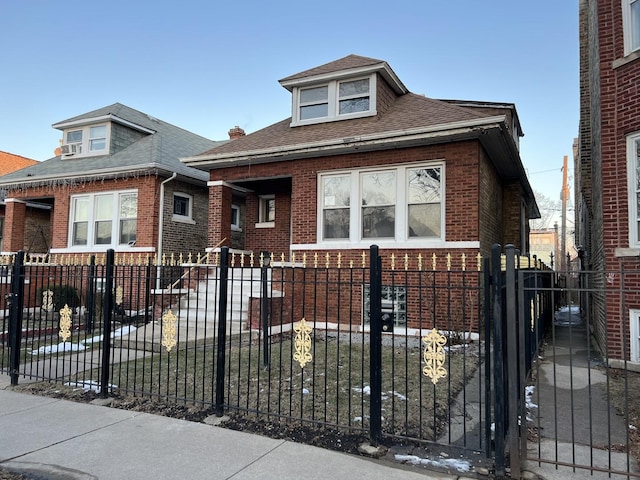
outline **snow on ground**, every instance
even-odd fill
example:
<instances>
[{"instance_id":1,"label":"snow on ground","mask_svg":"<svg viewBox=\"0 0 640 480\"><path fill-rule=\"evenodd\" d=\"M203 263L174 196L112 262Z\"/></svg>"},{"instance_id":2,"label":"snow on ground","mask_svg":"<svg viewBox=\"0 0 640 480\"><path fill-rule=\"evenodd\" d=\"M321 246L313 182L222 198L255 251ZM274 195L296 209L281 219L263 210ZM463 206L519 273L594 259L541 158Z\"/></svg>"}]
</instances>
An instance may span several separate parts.
<instances>
[{"instance_id":1,"label":"snow on ground","mask_svg":"<svg viewBox=\"0 0 640 480\"><path fill-rule=\"evenodd\" d=\"M410 463L414 465L424 465L449 469L454 469L460 472L467 472L471 471L471 465L468 461L448 458L440 459L436 460L423 458L413 455L403 455L395 454L395 460Z\"/></svg>"},{"instance_id":2,"label":"snow on ground","mask_svg":"<svg viewBox=\"0 0 640 480\"><path fill-rule=\"evenodd\" d=\"M52 345L44 346L30 352L31 355L72 352L73 351L82 351L86 349L86 345L101 342L104 336L100 335L82 341L78 343L66 342L62 342L56 345ZM127 326L114 330L111 335L111 338L119 337L130 334L136 330L136 327L131 326Z\"/></svg>"}]
</instances>

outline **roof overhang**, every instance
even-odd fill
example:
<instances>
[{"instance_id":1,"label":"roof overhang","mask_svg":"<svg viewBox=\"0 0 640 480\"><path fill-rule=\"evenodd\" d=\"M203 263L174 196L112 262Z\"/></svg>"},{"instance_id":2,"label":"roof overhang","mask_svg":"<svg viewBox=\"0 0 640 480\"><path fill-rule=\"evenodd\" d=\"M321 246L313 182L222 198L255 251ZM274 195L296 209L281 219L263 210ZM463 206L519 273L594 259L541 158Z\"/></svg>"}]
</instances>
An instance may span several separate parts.
<instances>
[{"instance_id":1,"label":"roof overhang","mask_svg":"<svg viewBox=\"0 0 640 480\"><path fill-rule=\"evenodd\" d=\"M372 73L379 73L389 84L398 95L408 94L408 90L386 62L382 62L377 64L331 72L315 75L291 79L283 79L278 82L289 91L293 91L293 87L302 87L315 84L319 84L333 80L338 80L360 76L368 75Z\"/></svg>"},{"instance_id":2,"label":"roof overhang","mask_svg":"<svg viewBox=\"0 0 640 480\"><path fill-rule=\"evenodd\" d=\"M81 127L87 125L108 122L113 122L121 124L148 134L153 134L155 131L112 114L103 115L95 117L85 118L53 124L52 127L61 130L76 127Z\"/></svg>"},{"instance_id":3,"label":"roof overhang","mask_svg":"<svg viewBox=\"0 0 640 480\"><path fill-rule=\"evenodd\" d=\"M175 171L154 163L143 164L130 168L107 168L91 170L90 172L80 172L71 175L67 174L62 174L42 176L26 176L19 178L15 178L10 181L0 182L0 189L12 190L13 189L19 189L24 190L29 188L53 185L57 186L68 185L85 182L108 180L117 180L135 177L143 177L149 175L156 175L164 177L168 177L176 173L179 179L186 182L204 186L208 180L209 176L204 172L196 175L185 166L184 170Z\"/></svg>"},{"instance_id":4,"label":"roof overhang","mask_svg":"<svg viewBox=\"0 0 640 480\"><path fill-rule=\"evenodd\" d=\"M540 218L540 214L517 148L509 130L506 125L506 116L499 115L471 120L418 128L392 131L351 137L337 138L314 142L235 152L202 155L183 158L180 160L192 167L205 170L269 163L359 152L365 152L421 146L468 140L478 140L486 150L490 159L503 179L520 183L530 209L529 214L530 218Z\"/></svg>"}]
</instances>

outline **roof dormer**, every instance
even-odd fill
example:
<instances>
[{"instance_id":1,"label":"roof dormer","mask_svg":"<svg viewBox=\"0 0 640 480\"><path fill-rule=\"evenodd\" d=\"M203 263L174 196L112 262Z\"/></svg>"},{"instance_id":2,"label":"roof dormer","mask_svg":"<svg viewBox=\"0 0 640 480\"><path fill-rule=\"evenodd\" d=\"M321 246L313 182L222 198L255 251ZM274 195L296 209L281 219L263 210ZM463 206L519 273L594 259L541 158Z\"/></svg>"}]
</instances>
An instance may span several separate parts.
<instances>
[{"instance_id":1,"label":"roof dormer","mask_svg":"<svg viewBox=\"0 0 640 480\"><path fill-rule=\"evenodd\" d=\"M344 58L280 80L281 85L292 92L292 127L305 125L372 116L378 113L377 103L378 81L385 81L399 95L409 92L385 61L350 55Z\"/></svg>"},{"instance_id":2,"label":"roof dormer","mask_svg":"<svg viewBox=\"0 0 640 480\"><path fill-rule=\"evenodd\" d=\"M62 158L76 158L97 156L113 154L118 148L122 148L143 136L156 133L150 129L123 119L115 115L110 114L93 117L84 117L58 123L52 126L63 131L63 139L60 149ZM119 138L118 145L113 144L115 138ZM123 129L130 133L121 133Z\"/></svg>"}]
</instances>

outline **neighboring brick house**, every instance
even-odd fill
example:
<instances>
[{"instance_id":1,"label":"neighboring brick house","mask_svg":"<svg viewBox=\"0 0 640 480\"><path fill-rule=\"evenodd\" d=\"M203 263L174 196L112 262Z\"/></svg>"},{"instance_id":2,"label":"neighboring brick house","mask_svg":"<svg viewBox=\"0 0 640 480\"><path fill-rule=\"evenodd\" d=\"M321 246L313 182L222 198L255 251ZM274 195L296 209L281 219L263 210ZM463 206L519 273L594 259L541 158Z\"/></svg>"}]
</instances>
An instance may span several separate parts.
<instances>
[{"instance_id":1,"label":"neighboring brick house","mask_svg":"<svg viewBox=\"0 0 640 480\"><path fill-rule=\"evenodd\" d=\"M10 173L35 164L37 163L37 161L21 156L2 151L0 151L0 176L5 175ZM3 252L3 247L4 215L5 209L4 202L5 192L0 189L0 252Z\"/></svg>"},{"instance_id":2,"label":"neighboring brick house","mask_svg":"<svg viewBox=\"0 0 640 480\"><path fill-rule=\"evenodd\" d=\"M0 178L0 188L6 192L5 236L3 250L9 252L30 249L30 253L80 254L103 253L108 249L145 255L180 253L202 253L207 246L207 174L183 164L178 157L197 153L215 147L217 143L123 105L117 103L57 123L52 126L61 131L63 140L57 156ZM46 247L41 243L33 244L33 230L27 227L33 218L27 205L37 205L43 214L34 219L46 239Z\"/></svg>"},{"instance_id":3,"label":"neighboring brick house","mask_svg":"<svg viewBox=\"0 0 640 480\"><path fill-rule=\"evenodd\" d=\"M575 162L576 220L576 242L580 246L585 270L610 272L605 283L604 275L591 275L589 287L594 293L582 301L583 312L588 316L594 334L600 345L612 357L640 363L640 278L636 275L626 273L623 288L620 272L638 270L640 251L640 0L581 0L579 5L580 17L580 120L579 147Z\"/></svg>"},{"instance_id":4,"label":"neighboring brick house","mask_svg":"<svg viewBox=\"0 0 640 480\"><path fill-rule=\"evenodd\" d=\"M387 263L393 253L396 258L452 254L453 268L460 269L461 253L474 265L478 253L487 256L494 243L513 244L524 252L528 251L528 220L540 215L519 155L520 125L514 104L471 101L438 100L411 93L385 61L351 55L333 62L281 79L280 84L292 93L292 117L245 136L241 131L232 141L195 156L182 159L187 165L209 171L209 245L224 244L256 253L265 249L281 259L281 254L301 260L304 253L337 256L358 261L371 244L379 245ZM243 235L232 244L232 223L241 228ZM239 226L234 220L244 218Z\"/></svg>"}]
</instances>

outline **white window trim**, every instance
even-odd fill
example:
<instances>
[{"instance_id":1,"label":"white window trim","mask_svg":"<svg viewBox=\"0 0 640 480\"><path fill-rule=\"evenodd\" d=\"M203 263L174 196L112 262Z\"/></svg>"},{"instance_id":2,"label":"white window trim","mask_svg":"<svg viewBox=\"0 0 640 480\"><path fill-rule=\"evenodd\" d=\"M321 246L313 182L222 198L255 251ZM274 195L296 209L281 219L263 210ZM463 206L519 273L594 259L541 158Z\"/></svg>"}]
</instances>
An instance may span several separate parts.
<instances>
[{"instance_id":1,"label":"white window trim","mask_svg":"<svg viewBox=\"0 0 640 480\"><path fill-rule=\"evenodd\" d=\"M627 136L627 165L628 187L628 206L629 248L640 248L640 240L638 237L638 221L640 213L637 208L636 192L635 187L637 185L636 178L636 162L639 161L638 156L639 152L637 146L637 142L640 142L640 132L635 133Z\"/></svg>"},{"instance_id":2,"label":"white window trim","mask_svg":"<svg viewBox=\"0 0 640 480\"><path fill-rule=\"evenodd\" d=\"M103 252L109 248L119 249L133 247L132 245L118 243L119 236L120 220L119 212L120 206L120 197L125 194L138 193L136 189L125 190L98 192L70 196L67 249L60 249L56 252L52 249L51 253L86 252L96 251L97 252ZM112 218L112 240L110 244L94 244L95 212L95 197L105 194L113 194L116 200L113 207L117 215ZM87 245L73 245L73 234L75 198L89 197L90 201L90 205L87 232ZM136 217L136 226L137 222L139 217Z\"/></svg>"},{"instance_id":3,"label":"white window trim","mask_svg":"<svg viewBox=\"0 0 640 480\"><path fill-rule=\"evenodd\" d=\"M275 195L260 195L259 200L258 223L255 224L255 228L275 228L275 221L265 221L264 216L264 204L269 200L275 200Z\"/></svg>"},{"instance_id":4,"label":"white window trim","mask_svg":"<svg viewBox=\"0 0 640 480\"><path fill-rule=\"evenodd\" d=\"M633 29L631 11L631 5L635 0L621 0L621 4L623 20L624 53L625 56L629 55L634 52L640 50L640 44L634 48L632 47L633 35ZM640 36L640 32L638 32L639 37Z\"/></svg>"},{"instance_id":5,"label":"white window trim","mask_svg":"<svg viewBox=\"0 0 640 480\"><path fill-rule=\"evenodd\" d=\"M188 206L188 210L187 215L180 215L173 212L173 203L172 206L172 219L174 222L194 224L196 223L193 218L193 196L189 194L181 192L173 192L173 200L175 203L175 197L178 196L186 198L189 200Z\"/></svg>"},{"instance_id":6,"label":"white window trim","mask_svg":"<svg viewBox=\"0 0 640 480\"><path fill-rule=\"evenodd\" d=\"M377 100L376 96L377 86L376 80L378 76L374 73L369 75L338 79L318 84L311 85L297 86L293 88L292 97L292 121L291 126L299 126L358 118L377 115ZM346 114L338 114L339 108L338 84L342 82L369 79L369 111L357 112ZM300 120L300 91L305 89L323 86L328 86L328 115L323 117Z\"/></svg>"},{"instance_id":7,"label":"white window trim","mask_svg":"<svg viewBox=\"0 0 640 480\"><path fill-rule=\"evenodd\" d=\"M630 341L630 361L636 363L640 363L640 309L629 309Z\"/></svg>"},{"instance_id":8,"label":"white window trim","mask_svg":"<svg viewBox=\"0 0 640 480\"><path fill-rule=\"evenodd\" d=\"M240 222L240 217L241 211L240 206L236 205L237 204L232 204L232 217L231 230L241 232L242 228ZM233 211L237 212L236 216L237 220L237 222L233 223Z\"/></svg>"},{"instance_id":9,"label":"white window trim","mask_svg":"<svg viewBox=\"0 0 640 480\"><path fill-rule=\"evenodd\" d=\"M373 243L385 248L443 248L446 244L445 198L446 176L445 161L434 161L386 166L371 167L360 169L342 170L318 172L317 181L317 242L314 246L318 248L335 249L367 249ZM441 171L440 211L441 217L441 233L439 237L409 237L407 223L408 201L406 195L406 173L408 169L440 167ZM397 184L396 191L395 216L395 237L362 238L360 192L361 187L360 176L365 172L395 171ZM351 175L351 191L349 232L349 239L323 239L323 191L322 180L324 176ZM474 246L477 242L463 242Z\"/></svg>"},{"instance_id":10,"label":"white window trim","mask_svg":"<svg viewBox=\"0 0 640 480\"><path fill-rule=\"evenodd\" d=\"M63 154L62 157L67 159L106 155L109 151L109 147L111 143L111 123L107 122L107 123L94 124L83 126L69 128L64 130L63 134L64 144L67 145L67 135L69 132L81 130L82 132L82 142L78 142L81 146L81 153ZM97 127L100 126L106 126L105 139L105 149L91 151L89 150L90 142L90 131L92 127Z\"/></svg>"}]
</instances>

